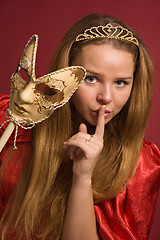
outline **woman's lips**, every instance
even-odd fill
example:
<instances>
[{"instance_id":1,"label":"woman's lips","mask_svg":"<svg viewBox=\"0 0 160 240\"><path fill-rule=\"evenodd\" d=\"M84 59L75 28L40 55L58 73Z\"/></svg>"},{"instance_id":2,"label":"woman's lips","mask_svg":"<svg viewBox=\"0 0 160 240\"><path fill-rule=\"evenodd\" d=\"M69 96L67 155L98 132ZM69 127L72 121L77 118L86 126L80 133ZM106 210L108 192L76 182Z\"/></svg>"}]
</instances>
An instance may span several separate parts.
<instances>
[{"instance_id":1,"label":"woman's lips","mask_svg":"<svg viewBox=\"0 0 160 240\"><path fill-rule=\"evenodd\" d=\"M107 118L108 118L111 112L109 110L105 110L104 117ZM95 111L92 111L92 116L97 118L98 116L98 114L99 110Z\"/></svg>"}]
</instances>

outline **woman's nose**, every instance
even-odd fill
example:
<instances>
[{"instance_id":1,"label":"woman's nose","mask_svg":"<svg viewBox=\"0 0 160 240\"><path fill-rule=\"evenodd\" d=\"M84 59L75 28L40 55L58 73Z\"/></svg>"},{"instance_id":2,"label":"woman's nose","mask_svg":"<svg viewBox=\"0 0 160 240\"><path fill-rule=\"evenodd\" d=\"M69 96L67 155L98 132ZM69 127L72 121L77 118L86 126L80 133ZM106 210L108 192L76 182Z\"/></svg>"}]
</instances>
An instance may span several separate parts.
<instances>
[{"instance_id":1,"label":"woman's nose","mask_svg":"<svg viewBox=\"0 0 160 240\"><path fill-rule=\"evenodd\" d=\"M104 86L103 84L100 89L97 96L97 100L102 104L107 104L111 102L112 102L112 91L111 86L107 85Z\"/></svg>"},{"instance_id":2,"label":"woman's nose","mask_svg":"<svg viewBox=\"0 0 160 240\"><path fill-rule=\"evenodd\" d=\"M19 93L19 97L20 99L23 103L32 104L34 101L35 97L34 88L34 84L33 82L29 82Z\"/></svg>"}]
</instances>

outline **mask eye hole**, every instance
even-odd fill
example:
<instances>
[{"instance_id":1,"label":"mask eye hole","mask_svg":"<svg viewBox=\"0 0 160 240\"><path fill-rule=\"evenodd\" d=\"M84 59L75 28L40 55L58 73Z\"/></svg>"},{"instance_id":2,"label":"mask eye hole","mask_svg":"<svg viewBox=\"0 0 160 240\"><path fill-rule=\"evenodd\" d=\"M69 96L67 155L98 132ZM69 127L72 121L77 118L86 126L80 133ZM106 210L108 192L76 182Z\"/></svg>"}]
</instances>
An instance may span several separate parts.
<instances>
[{"instance_id":1,"label":"mask eye hole","mask_svg":"<svg viewBox=\"0 0 160 240\"><path fill-rule=\"evenodd\" d=\"M21 77L24 81L29 82L29 77L25 70L23 68L19 68L19 73Z\"/></svg>"},{"instance_id":2,"label":"mask eye hole","mask_svg":"<svg viewBox=\"0 0 160 240\"><path fill-rule=\"evenodd\" d=\"M46 88L44 84L39 84L38 86L37 84L36 91L37 89L40 93L45 94L46 92Z\"/></svg>"},{"instance_id":3,"label":"mask eye hole","mask_svg":"<svg viewBox=\"0 0 160 240\"><path fill-rule=\"evenodd\" d=\"M43 84L37 84L36 86L36 90L40 92L40 93L48 96L52 96L58 93L58 89L57 91L48 87L47 85Z\"/></svg>"}]
</instances>

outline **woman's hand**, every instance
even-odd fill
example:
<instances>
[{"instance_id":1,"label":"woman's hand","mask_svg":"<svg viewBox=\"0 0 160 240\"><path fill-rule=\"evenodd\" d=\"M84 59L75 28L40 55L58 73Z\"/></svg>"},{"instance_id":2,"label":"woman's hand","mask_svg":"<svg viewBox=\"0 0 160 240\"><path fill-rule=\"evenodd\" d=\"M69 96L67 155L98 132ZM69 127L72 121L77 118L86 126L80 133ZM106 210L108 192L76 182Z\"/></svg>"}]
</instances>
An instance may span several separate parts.
<instances>
[{"instance_id":1,"label":"woman's hand","mask_svg":"<svg viewBox=\"0 0 160 240\"><path fill-rule=\"evenodd\" d=\"M105 110L103 105L98 112L98 116L97 123L95 132L94 136L87 133L87 128L85 124L81 124L79 127L79 132L71 137L68 141L64 143L64 148L69 149L70 157L73 161L73 174L77 176L86 176L91 177L96 164L103 147L104 124L104 114Z\"/></svg>"},{"instance_id":2,"label":"woman's hand","mask_svg":"<svg viewBox=\"0 0 160 240\"><path fill-rule=\"evenodd\" d=\"M64 148L69 149L70 157L73 161L73 174L71 190L70 191L68 203L66 215L64 223L62 238L64 240L75 240L83 239L88 240L92 239L95 240L99 240L99 236L97 232L96 219L94 209L93 197L91 176L103 147L104 123L104 106L102 106L98 113L97 123L96 127L95 134L91 136L91 135L87 133L87 128L85 124L81 124L79 127L79 132L73 136L66 142L64 144Z\"/></svg>"}]
</instances>

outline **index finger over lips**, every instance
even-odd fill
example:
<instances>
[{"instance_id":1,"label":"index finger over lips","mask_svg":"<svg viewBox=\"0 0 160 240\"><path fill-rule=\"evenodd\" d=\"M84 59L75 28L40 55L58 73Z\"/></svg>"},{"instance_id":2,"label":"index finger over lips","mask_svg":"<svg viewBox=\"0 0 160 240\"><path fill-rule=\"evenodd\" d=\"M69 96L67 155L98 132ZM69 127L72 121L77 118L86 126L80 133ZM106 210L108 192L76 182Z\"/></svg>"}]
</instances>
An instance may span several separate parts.
<instances>
[{"instance_id":1,"label":"index finger over lips","mask_svg":"<svg viewBox=\"0 0 160 240\"><path fill-rule=\"evenodd\" d=\"M101 108L99 110L98 115L96 128L95 135L99 137L103 138L104 132L104 118L105 120L104 116L105 110L105 106L101 106Z\"/></svg>"}]
</instances>

